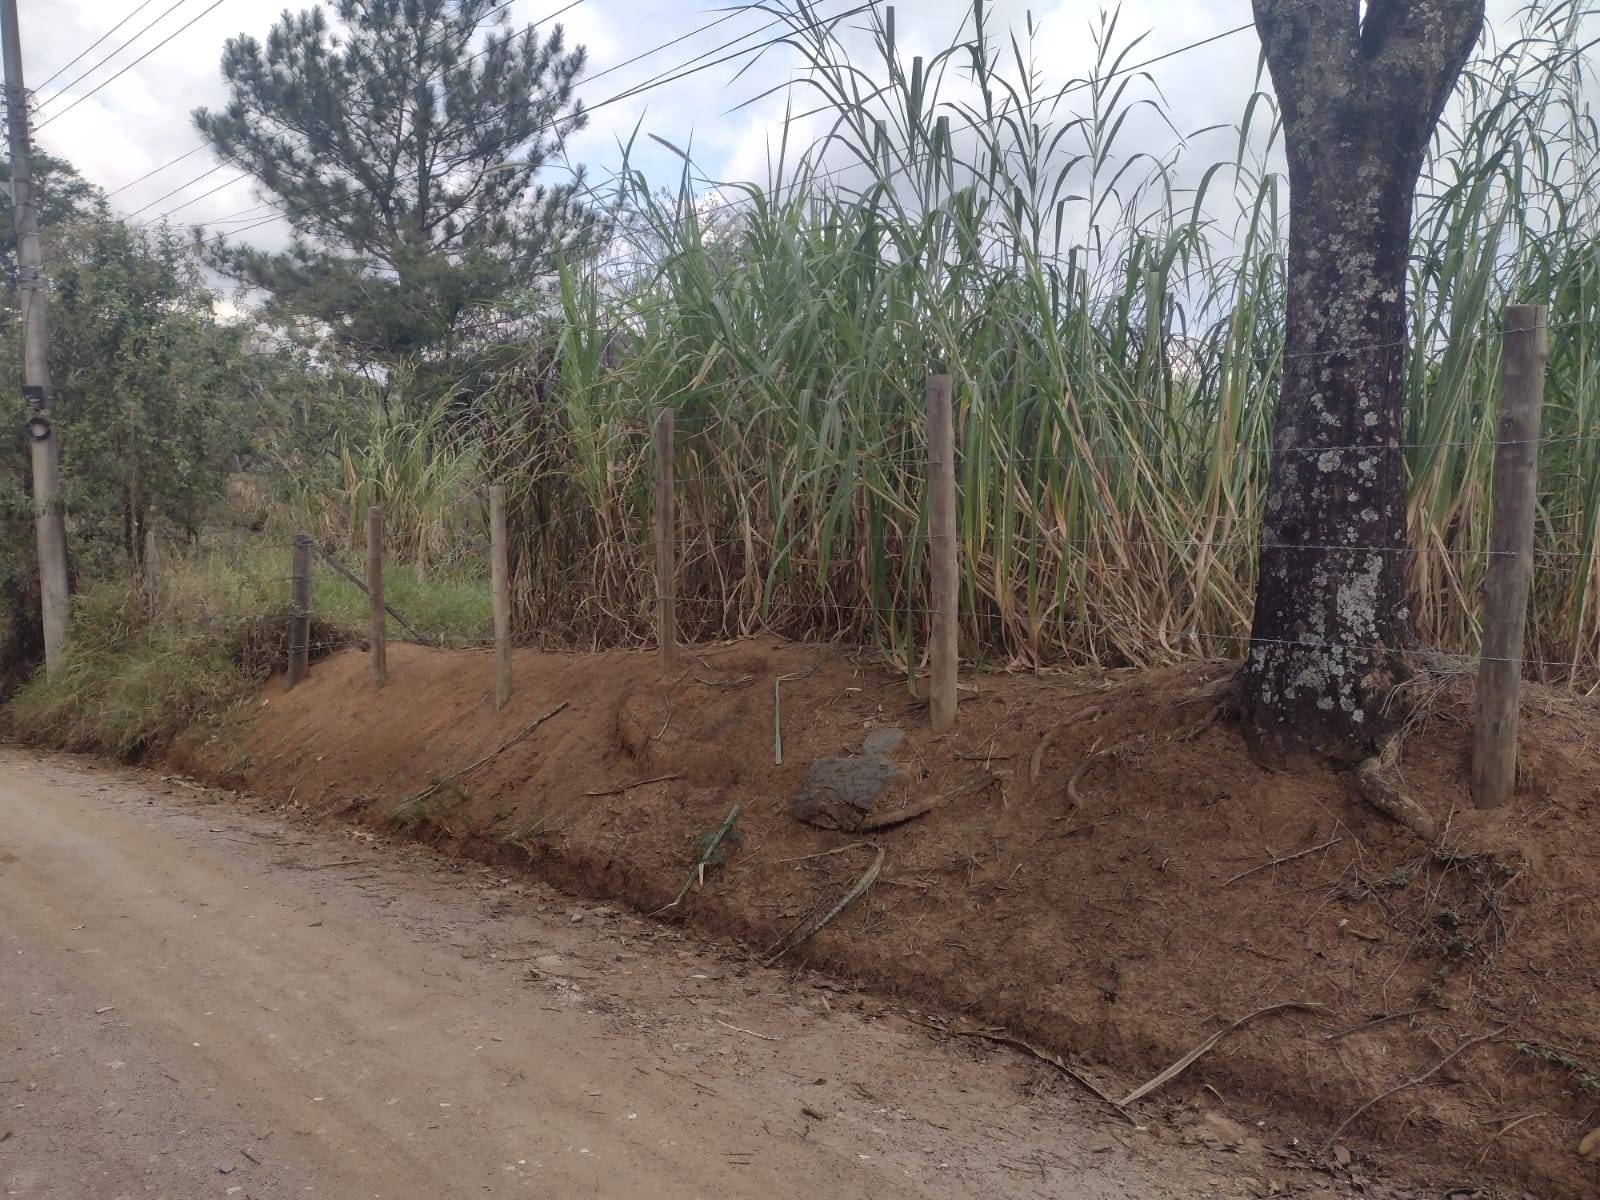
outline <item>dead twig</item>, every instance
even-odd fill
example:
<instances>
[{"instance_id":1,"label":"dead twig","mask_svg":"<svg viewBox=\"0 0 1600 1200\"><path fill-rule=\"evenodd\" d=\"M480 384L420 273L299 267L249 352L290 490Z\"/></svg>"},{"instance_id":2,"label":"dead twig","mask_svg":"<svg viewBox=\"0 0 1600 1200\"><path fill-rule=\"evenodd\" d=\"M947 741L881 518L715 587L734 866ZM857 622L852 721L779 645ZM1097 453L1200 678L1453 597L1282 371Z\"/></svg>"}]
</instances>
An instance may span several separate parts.
<instances>
[{"instance_id":1,"label":"dead twig","mask_svg":"<svg viewBox=\"0 0 1600 1200\"><path fill-rule=\"evenodd\" d=\"M1338 844L1342 839L1336 837L1323 843L1289 855L1275 857L1270 860L1235 875L1226 881L1222 886L1227 887L1251 875L1310 855Z\"/></svg>"},{"instance_id":2,"label":"dead twig","mask_svg":"<svg viewBox=\"0 0 1600 1200\"><path fill-rule=\"evenodd\" d=\"M764 1034L717 1019L715 1023L725 1028L768 1042L782 1042L782 1038Z\"/></svg>"},{"instance_id":3,"label":"dead twig","mask_svg":"<svg viewBox=\"0 0 1600 1200\"><path fill-rule=\"evenodd\" d=\"M918 1021L926 1026L953 1036L970 1037L1008 1046L1022 1051L1057 1070L1067 1078L1108 1106L1130 1124L1137 1124L1134 1117L1089 1077L1067 1063L1059 1056L1044 1050L1022 1039L996 1029L967 1029L951 1028L927 1021Z\"/></svg>"},{"instance_id":4,"label":"dead twig","mask_svg":"<svg viewBox=\"0 0 1600 1200\"><path fill-rule=\"evenodd\" d=\"M1322 1148L1324 1155L1344 1130L1366 1112L1382 1101L1398 1093L1419 1085L1434 1075L1468 1049L1502 1036L1517 1023L1513 1020L1488 1033L1465 1040L1429 1069L1404 1081L1368 1100L1343 1120L1326 1140Z\"/></svg>"},{"instance_id":5,"label":"dead twig","mask_svg":"<svg viewBox=\"0 0 1600 1200\"><path fill-rule=\"evenodd\" d=\"M865 819L857 828L859 832L873 832L895 827L927 814L957 798L981 790L998 781L998 777L989 772L970 780L940 795L896 811L874 815Z\"/></svg>"},{"instance_id":6,"label":"dead twig","mask_svg":"<svg viewBox=\"0 0 1600 1200\"><path fill-rule=\"evenodd\" d=\"M1482 1164L1486 1159L1495 1142L1501 1137L1512 1130L1528 1122L1550 1116L1547 1112L1541 1110L1533 1112L1511 1120L1493 1133L1489 1137L1475 1160L1475 1165Z\"/></svg>"},{"instance_id":7,"label":"dead twig","mask_svg":"<svg viewBox=\"0 0 1600 1200\"><path fill-rule=\"evenodd\" d=\"M869 889L878 876L885 858L885 850L877 846L877 852L873 862L843 897L819 920L807 920L780 940L763 961L763 966L769 966L779 958L798 948L828 924Z\"/></svg>"},{"instance_id":8,"label":"dead twig","mask_svg":"<svg viewBox=\"0 0 1600 1200\"><path fill-rule=\"evenodd\" d=\"M370 596L367 585L336 558L318 545L317 551L327 564L364 593ZM420 633L399 613L386 601L384 605L385 612L407 631L415 641L425 645L429 644L427 639Z\"/></svg>"},{"instance_id":9,"label":"dead twig","mask_svg":"<svg viewBox=\"0 0 1600 1200\"><path fill-rule=\"evenodd\" d=\"M681 773L668 774L628 783L610 789L586 791L584 795L588 797L602 797L622 794L633 789L656 783L680 779Z\"/></svg>"},{"instance_id":10,"label":"dead twig","mask_svg":"<svg viewBox=\"0 0 1600 1200\"><path fill-rule=\"evenodd\" d=\"M710 864L719 845L732 829L741 810L741 805L735 803L721 825L710 838L680 890L671 902L651 914L655 916L678 906L698 881L703 885L705 868Z\"/></svg>"},{"instance_id":11,"label":"dead twig","mask_svg":"<svg viewBox=\"0 0 1600 1200\"><path fill-rule=\"evenodd\" d=\"M1101 760L1114 755L1133 744L1142 741L1144 735L1138 735L1108 747L1097 749L1098 741L1091 748L1089 753L1068 778L1066 786L1066 794L1070 807L1078 807L1082 803L1077 787L1091 767Z\"/></svg>"},{"instance_id":12,"label":"dead twig","mask_svg":"<svg viewBox=\"0 0 1600 1200\"><path fill-rule=\"evenodd\" d=\"M476 771L505 751L524 740L540 726L569 707L570 701L564 701L555 708L530 722L517 733L497 747L465 767L439 780L402 803L397 810L419 805L426 801L446 787L455 783Z\"/></svg>"},{"instance_id":13,"label":"dead twig","mask_svg":"<svg viewBox=\"0 0 1600 1200\"><path fill-rule=\"evenodd\" d=\"M1338 1040L1369 1029L1374 1028L1395 1020L1405 1019L1419 1014L1422 1010L1418 1008L1413 1008L1393 1013L1385 1014L1349 1028L1324 1035L1324 1040Z\"/></svg>"},{"instance_id":14,"label":"dead twig","mask_svg":"<svg viewBox=\"0 0 1600 1200\"><path fill-rule=\"evenodd\" d=\"M1132 1104L1174 1079L1210 1050L1225 1037L1262 1016L1277 1012L1296 1010L1326 1012L1326 1007L1311 1002L1291 1001L1270 1005L1245 1015L1217 1032L1145 1083L1137 1087L1117 1103L1121 1108Z\"/></svg>"},{"instance_id":15,"label":"dead twig","mask_svg":"<svg viewBox=\"0 0 1600 1200\"><path fill-rule=\"evenodd\" d=\"M807 669L777 676L773 682L774 704L775 764L781 767L783 760L783 751L781 721L781 683L786 680L800 678L810 675L816 668L814 664Z\"/></svg>"},{"instance_id":16,"label":"dead twig","mask_svg":"<svg viewBox=\"0 0 1600 1200\"><path fill-rule=\"evenodd\" d=\"M1080 723L1094 720L1105 712L1103 705L1091 704L1060 721L1044 734L1030 756L1029 774L1030 782L1036 783L1041 775L1044 754L1056 734L1070 723Z\"/></svg>"}]
</instances>

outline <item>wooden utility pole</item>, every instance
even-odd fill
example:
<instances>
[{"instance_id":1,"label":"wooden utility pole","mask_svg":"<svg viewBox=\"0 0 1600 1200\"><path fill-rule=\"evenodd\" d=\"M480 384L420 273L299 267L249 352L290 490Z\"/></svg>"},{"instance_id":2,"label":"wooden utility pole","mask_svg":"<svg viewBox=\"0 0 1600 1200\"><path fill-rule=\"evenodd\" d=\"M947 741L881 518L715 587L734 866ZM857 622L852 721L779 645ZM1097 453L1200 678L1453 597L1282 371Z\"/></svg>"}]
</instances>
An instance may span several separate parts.
<instances>
[{"instance_id":1,"label":"wooden utility pole","mask_svg":"<svg viewBox=\"0 0 1600 1200\"><path fill-rule=\"evenodd\" d=\"M291 688L308 678L311 604L311 580L313 541L309 535L302 533L296 535L293 544L291 578L292 591L288 654L287 686Z\"/></svg>"},{"instance_id":2,"label":"wooden utility pole","mask_svg":"<svg viewBox=\"0 0 1600 1200\"><path fill-rule=\"evenodd\" d=\"M663 669L670 668L676 660L677 645L676 598L676 537L674 447L674 415L672 409L663 409L657 414L653 432L655 467L654 524L656 558L657 614L659 656Z\"/></svg>"},{"instance_id":3,"label":"wooden utility pole","mask_svg":"<svg viewBox=\"0 0 1600 1200\"><path fill-rule=\"evenodd\" d=\"M952 383L949 375L929 376L925 392L928 456L927 497L931 580L930 661L931 673L930 706L931 725L935 732L943 733L954 727L957 712L958 634L957 614L959 594Z\"/></svg>"},{"instance_id":4,"label":"wooden utility pole","mask_svg":"<svg viewBox=\"0 0 1600 1200\"><path fill-rule=\"evenodd\" d=\"M490 487L491 575L495 657L496 708L503 708L509 701L512 690L512 673L510 627L511 608L506 517L505 490L503 484Z\"/></svg>"},{"instance_id":5,"label":"wooden utility pole","mask_svg":"<svg viewBox=\"0 0 1600 1200\"><path fill-rule=\"evenodd\" d=\"M1543 305L1515 305L1505 308L1502 342L1500 408L1494 465L1489 560L1485 579L1483 636L1479 675L1472 783L1473 799L1478 808L1494 808L1508 801L1514 789L1517 763L1517 740L1525 624L1532 579L1538 452L1547 346L1547 308Z\"/></svg>"},{"instance_id":6,"label":"wooden utility pole","mask_svg":"<svg viewBox=\"0 0 1600 1200\"><path fill-rule=\"evenodd\" d=\"M47 677L55 675L68 633L69 607L65 521L60 501L59 448L52 420L52 394L48 364L47 294L38 226L38 200L32 169L28 121L28 99L24 82L16 0L0 0L0 38L3 42L4 77L11 173L11 198L17 248L19 291L23 330L23 394L26 408L25 429L30 446L40 580L42 620Z\"/></svg>"},{"instance_id":7,"label":"wooden utility pole","mask_svg":"<svg viewBox=\"0 0 1600 1200\"><path fill-rule=\"evenodd\" d=\"M152 622L159 612L161 595L159 566L156 533L152 527L146 526L144 538L144 575L147 610Z\"/></svg>"},{"instance_id":8,"label":"wooden utility pole","mask_svg":"<svg viewBox=\"0 0 1600 1200\"><path fill-rule=\"evenodd\" d=\"M373 505L368 509L366 535L366 575L370 606L370 639L374 684L380 688L387 681L386 649L386 614L383 593L382 567L384 524L384 511L381 505Z\"/></svg>"}]
</instances>

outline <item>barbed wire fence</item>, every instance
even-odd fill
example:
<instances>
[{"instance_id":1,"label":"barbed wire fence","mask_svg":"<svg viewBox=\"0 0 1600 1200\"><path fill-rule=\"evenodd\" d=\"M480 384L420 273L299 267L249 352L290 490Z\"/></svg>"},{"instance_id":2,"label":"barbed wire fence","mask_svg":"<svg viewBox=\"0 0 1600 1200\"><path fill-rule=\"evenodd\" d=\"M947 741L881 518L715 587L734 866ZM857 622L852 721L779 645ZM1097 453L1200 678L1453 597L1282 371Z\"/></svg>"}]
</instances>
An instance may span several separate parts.
<instances>
[{"instance_id":1,"label":"barbed wire fence","mask_svg":"<svg viewBox=\"0 0 1600 1200\"><path fill-rule=\"evenodd\" d=\"M1478 676L1474 791L1486 805L1503 801L1513 785L1521 679L1532 669L1569 671L1577 664L1528 652L1524 626L1537 564L1582 558L1576 553L1534 547L1537 451L1544 442L1539 427L1546 342L1543 305L1507 308L1497 432L1483 443L1494 452L1490 540L1482 549L1441 547L1440 552L1484 559L1482 646L1474 653L1429 646L1398 647L1392 652L1431 670L1443 665ZM922 644L903 664L914 683L926 668L930 723L941 734L957 727L963 620L959 559L972 531L961 529L957 497L960 451L949 375L927 379L921 486L926 524L926 604L909 594L874 603L839 597L820 602L762 596L756 620L743 613L736 634L760 633L804 613L884 619L918 629ZM504 707L514 694L512 592L504 478L491 483L487 497L465 494L453 503L481 505L487 516L493 622L481 639L448 639L418 628L384 599L384 508L375 504L360 516L367 535L365 576L344 564L334 549L301 532L292 539L286 655L290 688L307 678L317 657L361 643L353 634L314 638L311 578L315 561L369 598L370 620L365 641L377 688L392 678L387 656L390 623L423 646L493 649L495 704ZM679 519L678 504L686 484L731 481L724 471L677 472L676 414L665 407L654 412L649 429L652 504L648 538L638 530L637 583L655 597L652 639L665 677L696 644L696 633L717 625L694 617L697 610L729 607L726 596L678 596L679 577L719 549L750 551L751 533L720 539L704 528L691 530ZM1241 536L1229 530L1216 537L1063 539L1125 547L1186 548L1212 555L1225 549L1253 556L1263 552L1330 551L1358 555L1410 555L1434 551L1406 545L1265 544L1249 526ZM1197 634L1196 645L1231 647L1235 658L1254 646L1273 644L1311 651L1354 650L1310 635L1288 639L1211 629ZM581 587L592 564L580 561L559 568L531 560L523 565L529 580ZM1324 453L1344 450L1399 451L1392 445L1279 448L1280 453ZM980 649L969 637L967 662Z\"/></svg>"},{"instance_id":2,"label":"barbed wire fence","mask_svg":"<svg viewBox=\"0 0 1600 1200\"><path fill-rule=\"evenodd\" d=\"M1536 449L1567 434L1540 439L1538 402L1523 389L1502 388L1500 435L1472 444L1495 451L1490 545L1482 549L1438 546L1274 544L1261 541L1251 517L1217 517L1203 537L1081 538L1045 531L1058 544L1107 545L1126 550L1193 550L1205 555L1336 551L1355 554L1475 556L1485 560L1483 643L1478 653L1406 648L1396 652L1475 665L1480 673L1480 727L1493 726L1502 745L1508 721L1514 745L1517 684L1528 667L1571 669L1576 663L1548 660L1526 651L1525 622L1536 563L1594 556L1533 545ZM805 601L762 596L760 625L775 613L818 612L921 622L930 673L930 713L936 729L949 729L957 719L956 676L962 616L958 556L970 541L957 526L956 484L958 447L947 402L951 380L941 376L928 381L928 421L918 439L926 449L922 480L929 580L921 590L875 602L842 597ZM415 627L383 597L384 511L377 505L364 514L368 551L365 578L341 562L334 547L318 546L309 534L296 534L292 549L285 651L291 686L307 677L315 655L351 642L351 638L314 638L311 585L316 561L369 596L369 642L376 686L389 680L386 647L391 620L412 640L431 645L451 642ZM677 489L703 481L730 482L727 471L675 475L674 411L654 413L647 436L655 468L652 506L654 637L665 666L674 662L681 637L679 610L711 609L726 599L676 593L679 573L722 548L750 547L751 537L716 539L702 531L686 539L677 516ZM511 583L503 479L491 481L488 514L493 632L482 641L455 638L457 644L492 645L496 651L498 703L507 703L511 692ZM592 111L775 45L783 36L739 46L781 22L772 21L588 107ZM646 213L625 213L644 229L622 228L613 241L631 248L633 263L613 253L603 263L616 287L628 287L662 268L643 241L652 234ZM1587 321L1559 322L1549 327L1541 310L1537 330L1512 323L1509 309L1505 328L1480 335L1503 337L1502 363L1529 359L1534 338L1542 376L1545 330ZM1445 448L1453 443L1440 441L1376 446L1234 447L1237 453L1333 455ZM256 217L269 203L215 219L238 236L272 221L302 217L290 208ZM1133 72L1252 28L1248 21L1138 63L1119 64L1113 75ZM160 608L158 557L152 538L144 547L145 590L153 616ZM1278 355L1350 356L1411 347L1407 340ZM222 161L129 215L139 216L238 162ZM1270 640L1225 630L1196 631L1196 644L1232 643L1244 647ZM874 8L875 0L812 21L795 32L813 32ZM240 174L145 221L146 228L246 177ZM755 201L754 195L729 198L720 193L697 214L703 218ZM730 13L613 67L619 69L732 18ZM812 186L861 164L852 163L799 176L788 187ZM901 173L916 165L917 152L910 144L887 150ZM151 51L38 124L43 127L143 60ZM1072 257L1020 247L1040 263L1077 269ZM573 199L599 197L600 183L588 184L574 168ZM199 152L198 146L113 191L114 195ZM1033 102L1055 104L1072 90L1105 83L1102 79L1081 81ZM561 117L538 131L556 135L555 156L566 154ZM988 461L1040 463L1038 455L988 455ZM1335 647L1304 637L1281 643L1315 650ZM1156 288L1145 298L1161 314L1167 298ZM583 2L573 0L541 20L550 20ZM588 563L562 569L579 581ZM75 79L44 102L49 107L75 84ZM897 467L906 467L904 445L892 457ZM1179 344L1182 336L1163 331L1163 339ZM689 630L707 628L708 622L690 620Z\"/></svg>"}]
</instances>

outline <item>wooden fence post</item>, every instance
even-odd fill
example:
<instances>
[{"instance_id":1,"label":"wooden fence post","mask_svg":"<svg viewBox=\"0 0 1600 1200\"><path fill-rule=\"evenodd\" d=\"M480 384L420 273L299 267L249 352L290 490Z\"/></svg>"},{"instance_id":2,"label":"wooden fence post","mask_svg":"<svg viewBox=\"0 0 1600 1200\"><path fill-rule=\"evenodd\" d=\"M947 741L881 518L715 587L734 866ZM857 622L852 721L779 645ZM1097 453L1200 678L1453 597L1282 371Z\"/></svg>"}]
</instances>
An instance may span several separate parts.
<instances>
[{"instance_id":1,"label":"wooden fence post","mask_svg":"<svg viewBox=\"0 0 1600 1200\"><path fill-rule=\"evenodd\" d=\"M292 587L291 610L288 651L289 655L287 686L292 688L307 678L309 671L309 652L311 605L311 580L313 541L309 535L302 533L295 535L293 546L291 580Z\"/></svg>"},{"instance_id":2,"label":"wooden fence post","mask_svg":"<svg viewBox=\"0 0 1600 1200\"><path fill-rule=\"evenodd\" d=\"M161 599L159 566L156 535L153 528L147 526L144 537L144 577L147 612L153 623L159 612Z\"/></svg>"},{"instance_id":3,"label":"wooden fence post","mask_svg":"<svg viewBox=\"0 0 1600 1200\"><path fill-rule=\"evenodd\" d=\"M1502 341L1500 408L1494 461L1490 553L1485 582L1482 646L1479 673L1472 782L1473 801L1481 810L1498 806L1510 799L1516 779L1518 722L1526 614L1533 574L1533 547L1539 442L1547 345L1547 307L1543 305L1512 305L1505 308Z\"/></svg>"},{"instance_id":4,"label":"wooden fence post","mask_svg":"<svg viewBox=\"0 0 1600 1200\"><path fill-rule=\"evenodd\" d=\"M370 600L370 639L374 684L380 688L387 680L386 643L386 614L383 593L382 566L384 527L384 511L382 505L371 505L368 510L366 534L366 567L367 589Z\"/></svg>"},{"instance_id":5,"label":"wooden fence post","mask_svg":"<svg viewBox=\"0 0 1600 1200\"><path fill-rule=\"evenodd\" d=\"M927 495L931 578L930 664L931 668L930 711L932 729L940 734L954 727L957 711L959 578L956 527L956 507L952 381L949 375L929 376L925 392L928 457Z\"/></svg>"},{"instance_id":6,"label":"wooden fence post","mask_svg":"<svg viewBox=\"0 0 1600 1200\"><path fill-rule=\"evenodd\" d=\"M491 571L495 656L496 708L503 708L509 701L512 690L511 641L510 635L511 607L506 518L505 489L503 485L494 485L490 487Z\"/></svg>"},{"instance_id":7,"label":"wooden fence post","mask_svg":"<svg viewBox=\"0 0 1600 1200\"><path fill-rule=\"evenodd\" d=\"M676 534L674 456L674 415L672 409L662 409L657 413L653 431L655 470L654 525L655 529L658 647L662 668L669 668L675 663L677 648L676 596Z\"/></svg>"}]
</instances>

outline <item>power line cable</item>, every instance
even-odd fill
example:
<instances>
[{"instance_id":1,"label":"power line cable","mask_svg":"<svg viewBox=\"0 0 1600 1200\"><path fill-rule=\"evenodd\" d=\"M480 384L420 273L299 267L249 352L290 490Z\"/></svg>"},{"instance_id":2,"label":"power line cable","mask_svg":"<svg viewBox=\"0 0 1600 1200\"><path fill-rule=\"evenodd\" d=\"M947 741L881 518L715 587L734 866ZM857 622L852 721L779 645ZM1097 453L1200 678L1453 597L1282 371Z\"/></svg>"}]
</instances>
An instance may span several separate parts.
<instances>
[{"instance_id":1,"label":"power line cable","mask_svg":"<svg viewBox=\"0 0 1600 1200\"><path fill-rule=\"evenodd\" d=\"M150 5L155 0L143 0L140 4L83 50L44 80L35 86L35 91L41 90L82 59L129 21Z\"/></svg>"},{"instance_id":2,"label":"power line cable","mask_svg":"<svg viewBox=\"0 0 1600 1200\"><path fill-rule=\"evenodd\" d=\"M594 75L583 82L591 83L626 67L634 64L686 39L707 31L741 14L742 9L735 9L686 33L643 51ZM719 46L687 60L682 64L656 76L641 85L637 85L635 91L648 90L646 85L657 86L674 80L663 79L663 75L675 71L679 71L709 54L713 54L748 38L771 27L780 21L769 21L768 23ZM557 117L550 125L558 124L562 121L575 121L585 116L588 112L628 97L630 93L626 92L610 97L566 117ZM493 149L504 149L508 147L514 147L548 129L548 126L528 132L521 137L505 141ZM285 212L269 216L236 232L241 233L288 217L292 214ZM160 219L165 219L189 204L205 197L197 197L161 214ZM759 47L748 48L745 52L768 49L771 43L766 43ZM246 172L235 178L234 182L247 177L250 173ZM202 227L216 222L201 222ZM873 4L880 0L871 0ZM255 207L267 207L267 204Z\"/></svg>"},{"instance_id":3,"label":"power line cable","mask_svg":"<svg viewBox=\"0 0 1600 1200\"><path fill-rule=\"evenodd\" d=\"M107 55L81 73L48 97L39 102L38 109L42 110L52 104L84 79L113 59L166 17L190 0L174 0L176 1L145 26L124 41ZM142 10L152 0L147 0L135 12ZM45 84L40 84L36 90L41 90Z\"/></svg>"},{"instance_id":4,"label":"power line cable","mask_svg":"<svg viewBox=\"0 0 1600 1200\"><path fill-rule=\"evenodd\" d=\"M36 133L99 92L168 44L179 35L186 31L222 4L226 0L214 0L208 7L116 73L47 118L36 126L34 132Z\"/></svg>"},{"instance_id":5,"label":"power line cable","mask_svg":"<svg viewBox=\"0 0 1600 1200\"><path fill-rule=\"evenodd\" d=\"M774 21L743 34L642 82L566 116L557 118L513 141L508 140L503 146L514 146L565 122L576 122L590 113L747 55L765 52L782 39L771 39L704 62L696 62L750 38L779 22ZM723 23L737 13L729 13L694 30L639 53L599 73L591 79L598 79L631 65L687 38ZM290 210L277 213L234 231L237 236L279 220L289 219L302 214ZM826 19L835 22L871 8L882 0L869 1ZM180 205L160 215L156 220L163 220L186 205Z\"/></svg>"},{"instance_id":6,"label":"power line cable","mask_svg":"<svg viewBox=\"0 0 1600 1200\"><path fill-rule=\"evenodd\" d=\"M189 150L153 168L137 178L114 189L107 193L108 198L117 194L155 175L160 173L197 153L210 148L210 142L201 142ZM581 4L587 0L570 0L563 7L550 14L531 23L523 29L523 33L531 30L548 21L560 16ZM487 10L474 25L475 30L491 17L510 7L514 0L502 0L502 2ZM389 78L398 68L398 64L373 77L377 79ZM351 97L359 83L353 85L340 97L340 101L348 101ZM487 53L487 49L470 57L467 61L474 61ZM245 172L232 181L235 182L248 176L249 172ZM432 48L436 48L440 45L444 44L442 40L433 44ZM437 78L436 74L428 77L428 81ZM140 208L139 212L145 211ZM160 199L168 198L165 196Z\"/></svg>"}]
</instances>

